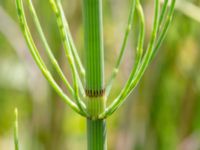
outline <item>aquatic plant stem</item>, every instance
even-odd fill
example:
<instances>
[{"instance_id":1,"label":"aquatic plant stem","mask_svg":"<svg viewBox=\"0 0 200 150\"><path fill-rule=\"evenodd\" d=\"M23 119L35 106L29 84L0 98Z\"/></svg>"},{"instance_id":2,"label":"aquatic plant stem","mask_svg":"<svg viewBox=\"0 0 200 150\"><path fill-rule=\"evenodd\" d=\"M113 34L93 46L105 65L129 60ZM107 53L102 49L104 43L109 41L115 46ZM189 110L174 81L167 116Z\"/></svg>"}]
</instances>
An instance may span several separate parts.
<instances>
[{"instance_id":1,"label":"aquatic plant stem","mask_svg":"<svg viewBox=\"0 0 200 150\"><path fill-rule=\"evenodd\" d=\"M98 115L105 111L105 105L104 82L104 63L103 58L104 60L103 38L102 15L102 0L83 0L84 27L85 35L85 49L86 71L86 87L85 85L87 110L90 116L87 119L87 124L88 150L107 150L106 141L106 120L98 118Z\"/></svg>"},{"instance_id":2,"label":"aquatic plant stem","mask_svg":"<svg viewBox=\"0 0 200 150\"><path fill-rule=\"evenodd\" d=\"M55 15L66 57L68 61L72 76L73 86L71 86L54 56L46 38L44 34L35 10L31 0L27 0L29 5L30 10L37 29L48 56L56 70L59 76L65 84L73 99L67 95L57 83L41 56L35 44L28 25L23 7L22 0L16 0L17 12L22 32L29 48L31 54L37 65L49 83L63 100L76 112L86 118L87 128L88 150L107 150L106 125L106 119L118 109L137 85L141 79L147 68L158 51L165 37L173 16L176 0L165 0L161 12L160 7L159 0L154 0L154 21L152 27L152 31L146 50L144 50L145 30L145 18L142 6L141 5L140 0L131 0L130 8L131 8L128 19L128 23L120 51L113 71L106 86L104 84L104 58L103 37L102 0L83 0L84 29L85 57L85 66L83 66L73 41L61 2L61 0L49 0L53 11ZM133 23L135 9L138 16L138 22L140 23L139 30L137 48L135 54L135 60L128 79L124 87L116 98L106 107L106 101L112 88L115 77L116 78L120 65L122 62L129 36ZM17 118L15 124L15 148L18 150ZM171 2L169 6L168 5L169 1ZM17 117L17 110L16 112L16 119Z\"/></svg>"}]
</instances>

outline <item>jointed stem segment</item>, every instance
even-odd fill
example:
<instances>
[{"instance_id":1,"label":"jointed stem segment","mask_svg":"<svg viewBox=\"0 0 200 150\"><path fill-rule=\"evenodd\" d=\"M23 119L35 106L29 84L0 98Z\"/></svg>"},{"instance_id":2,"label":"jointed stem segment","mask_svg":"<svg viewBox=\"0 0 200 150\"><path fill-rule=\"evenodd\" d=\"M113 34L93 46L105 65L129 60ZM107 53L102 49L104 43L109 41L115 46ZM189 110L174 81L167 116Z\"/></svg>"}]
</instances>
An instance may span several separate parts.
<instances>
[{"instance_id":1,"label":"jointed stem segment","mask_svg":"<svg viewBox=\"0 0 200 150\"><path fill-rule=\"evenodd\" d=\"M104 62L103 35L102 2L102 0L83 0L84 30L85 43L86 73L86 89L87 105L87 109L89 116L87 119L87 128L88 146L88 150L107 150L106 135L106 120L98 118L101 113L105 111L105 106L104 83Z\"/></svg>"},{"instance_id":2,"label":"jointed stem segment","mask_svg":"<svg viewBox=\"0 0 200 150\"><path fill-rule=\"evenodd\" d=\"M86 46L86 55L88 60L86 64L86 77L85 74L85 70L81 62L79 57L71 35L69 29L60 0L49 0L57 19L57 23L60 31L62 41L64 45L64 49L70 66L73 78L73 88L69 83L52 52L52 51L46 39L31 0L28 0L30 10L32 14L35 24L45 48L46 51L50 59L58 74L74 98L76 103L73 102L63 91L55 81L48 70L35 45L27 24L22 4L22 0L16 0L19 18L22 30L29 47L31 53L38 66L46 78L52 86L65 101L73 109L81 115L88 116L87 107L81 99L81 98L85 99L87 104L85 92L82 81L86 81L86 91L92 91L92 92L104 90L103 76L104 72L103 65L103 49L102 28L102 11L96 5L101 0L87 0L88 4L84 3L84 12L86 13L85 22L85 29L88 34L85 36ZM143 10L139 0L132 0L128 23L121 49L116 64L106 88L104 101L107 99L113 84L113 82L118 72L124 54L130 31L133 25L133 21L135 9L139 17L140 28L135 60L130 76L121 92L117 97L97 118L104 118L110 115L124 102L126 98L136 86L144 73L147 67L155 56L166 35L168 29L172 19L176 0L172 0L169 9L167 7L170 0L165 0L161 12L159 10L159 0L155 0L155 8L153 29L149 44L143 57L143 49L145 34L145 20ZM100 18L96 18L95 11L99 14ZM78 70L80 71L81 77L79 75ZM93 42L96 40L101 42ZM79 96L79 89L81 94Z\"/></svg>"},{"instance_id":3,"label":"jointed stem segment","mask_svg":"<svg viewBox=\"0 0 200 150\"><path fill-rule=\"evenodd\" d=\"M56 15L59 28L64 46L65 52L71 68L73 79L73 88L72 88L61 69L52 52L50 48L43 32L36 13L31 0L28 0L30 9L31 12L38 31L44 45L47 53L52 63L62 80L65 84L67 88L74 97L75 98L76 104L71 101L69 97L65 94L55 81L52 76L49 72L38 51L35 45L31 35L26 21L22 4L22 0L16 0L18 11L19 18L22 30L29 47L32 55L42 72L49 82L54 88L58 93L76 112L83 115L88 116L86 105L81 100L79 94L79 89L80 89L82 98L85 98L85 92L75 64L75 61L80 71L83 81L85 76L85 71L83 67L74 44L70 33L67 21L64 15L64 12L60 1L53 0L49 0L54 12ZM153 29L149 45L143 58L143 49L145 33L145 23L144 14L139 0L131 0L131 8L128 20L128 24L120 52L117 62L110 79L106 87L106 99L109 94L112 87L113 82L116 76L124 54L129 34L132 27L135 8L138 14L140 22L140 27L138 43L136 54L135 63L132 70L128 80L125 86L120 94L106 110L107 111L101 113L100 117L106 117L110 115L123 103L125 99L135 87L144 73L147 67L151 61L153 59L166 35L168 29L173 15L175 4L175 0L172 0L168 13L167 14L167 10L168 0L164 2L161 13L159 13L159 0L155 0L155 9ZM86 43L86 48L89 52L86 52L87 59L92 61L87 61L86 68L87 73L86 76L86 90L102 90L103 86L103 70L101 64L103 64L103 46L101 22L98 17L97 19L91 15L94 15L96 10L99 14L100 18L102 17L102 13L97 6L95 9L96 3L99 3L99 0L92 1L88 0L88 4L84 4L84 12L86 12L87 17L85 17L85 26L88 33L85 37ZM93 42L96 40L101 42ZM94 53L93 49L97 49ZM97 32L95 31L97 28ZM166 22L165 20L166 15ZM88 31L91 30L92 32Z\"/></svg>"},{"instance_id":4,"label":"jointed stem segment","mask_svg":"<svg viewBox=\"0 0 200 150\"><path fill-rule=\"evenodd\" d=\"M84 23L85 37L86 71L82 64L70 33L68 24L60 0L49 0L53 11L55 13L58 27L61 36L61 40L64 46L64 50L69 63L72 74L73 82L73 86L71 86L64 74L52 52L52 51L46 39L31 0L27 0L37 29L46 51L49 57L58 74L75 100L75 102L68 97L56 82L45 64L35 44L30 32L26 19L22 3L22 0L16 0L17 10L21 28L29 48L31 54L39 68L49 83L63 100L77 113L87 118L88 136L88 150L106 150L106 134L105 119L117 110L136 86L150 63L155 56L159 48L165 37L173 16L174 9L176 0L172 0L168 9L169 0L165 0L161 12L160 7L159 0L155 0L154 13L154 18L153 27L149 43L146 51L143 51L145 35L145 19L142 7L139 0L131 0L131 7L126 30L118 58L116 64L105 90L104 87L104 52L103 43L102 0L83 0ZM119 94L110 105L106 109L106 101L108 97L114 81L118 73L119 67L122 62L130 32L133 25L133 20L136 9L139 20L140 26L136 52L135 57L135 62L129 77L124 87Z\"/></svg>"}]
</instances>

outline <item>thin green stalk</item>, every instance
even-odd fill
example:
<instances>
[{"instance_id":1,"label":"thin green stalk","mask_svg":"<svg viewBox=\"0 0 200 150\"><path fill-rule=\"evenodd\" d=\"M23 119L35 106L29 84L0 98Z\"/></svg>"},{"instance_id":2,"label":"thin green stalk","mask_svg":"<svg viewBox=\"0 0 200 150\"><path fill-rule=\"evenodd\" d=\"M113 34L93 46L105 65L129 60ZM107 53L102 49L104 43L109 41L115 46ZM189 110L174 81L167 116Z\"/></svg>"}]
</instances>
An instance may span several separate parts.
<instances>
[{"instance_id":1,"label":"thin green stalk","mask_svg":"<svg viewBox=\"0 0 200 150\"><path fill-rule=\"evenodd\" d=\"M159 22L160 28L159 26L160 30L163 22L163 18L164 19L166 14L168 2L170 0L164 0L164 2L162 8L161 14L160 17Z\"/></svg>"},{"instance_id":2,"label":"thin green stalk","mask_svg":"<svg viewBox=\"0 0 200 150\"><path fill-rule=\"evenodd\" d=\"M130 92L138 83L143 74L147 67L148 66L152 51L154 47L154 45L156 41L157 34L159 27L159 0L155 0L155 12L154 17L153 30L151 36L150 42L147 49L146 53L142 61L142 63L139 70L137 71L136 75L132 79L131 83L128 83L131 85L125 85L125 87L119 95L113 102L106 110L107 111L102 114L101 113L101 117L105 117L110 116L113 112L117 110L121 104L125 101L125 99Z\"/></svg>"},{"instance_id":3,"label":"thin green stalk","mask_svg":"<svg viewBox=\"0 0 200 150\"><path fill-rule=\"evenodd\" d=\"M32 0L28 0L29 7L35 23L37 29L40 36L45 47L45 49L52 63L62 80L65 84L68 89L72 95L74 95L74 91L73 89L66 78L59 65L52 52L51 48L50 48L48 43L46 39L43 31L38 18L36 12L32 3Z\"/></svg>"},{"instance_id":4,"label":"thin green stalk","mask_svg":"<svg viewBox=\"0 0 200 150\"><path fill-rule=\"evenodd\" d=\"M106 121L104 120L98 120L92 121L94 120L87 119L87 130L88 146L88 150L107 150L106 137Z\"/></svg>"},{"instance_id":5,"label":"thin green stalk","mask_svg":"<svg viewBox=\"0 0 200 150\"><path fill-rule=\"evenodd\" d=\"M140 21L139 40L138 38L137 48L135 62L132 69L131 73L127 82L124 89L128 89L128 88L130 85L132 81L140 66L140 63L142 59L143 53L143 48L145 36L145 22L144 13L142 7L140 3L140 0L137 0L136 3L136 8Z\"/></svg>"},{"instance_id":6,"label":"thin green stalk","mask_svg":"<svg viewBox=\"0 0 200 150\"><path fill-rule=\"evenodd\" d=\"M63 9L61 4L59 8L62 15L63 15L64 21L65 26L68 34L70 44L72 51L72 53L74 57L76 63L79 69L78 69L80 72L82 78L84 79L85 77L85 70L83 66L79 56L77 50L73 41L72 36L70 32L68 23L64 14L64 10Z\"/></svg>"},{"instance_id":7,"label":"thin green stalk","mask_svg":"<svg viewBox=\"0 0 200 150\"><path fill-rule=\"evenodd\" d=\"M74 63L76 60L77 62L76 58L80 57L78 55L77 57L78 53L75 58L73 56L73 52L74 54L77 53L73 51L76 50L72 48L74 48L73 46L72 37L70 35L70 33L65 16L64 17L64 12L62 10L62 6L60 2L61 1L49 0L50 3L54 12L56 15L58 27L59 30L62 38L61 38L63 43L65 52L67 57L68 57L70 56L70 60L68 60L70 64L71 70L72 68L72 72L74 79L75 77L77 78L77 82L79 86L80 91L84 98L85 96L85 94L82 82L81 81L78 72ZM82 71L80 72L84 72L84 70L82 66L80 66L81 64L79 63L79 67L82 67L81 69ZM71 40L70 41L70 36L71 38ZM74 58L75 60L75 61L74 62ZM73 72L74 70L74 74Z\"/></svg>"},{"instance_id":8,"label":"thin green stalk","mask_svg":"<svg viewBox=\"0 0 200 150\"><path fill-rule=\"evenodd\" d=\"M116 64L114 69L109 80L107 85L106 86L106 96L107 98L109 94L112 87L114 81L116 77L119 70L119 68L121 64L123 57L126 47L128 40L129 35L133 25L133 21L135 10L136 0L131 0L131 6L129 15L128 19L128 23L124 37L121 49L120 50L119 56L118 56Z\"/></svg>"},{"instance_id":9,"label":"thin green stalk","mask_svg":"<svg viewBox=\"0 0 200 150\"><path fill-rule=\"evenodd\" d=\"M111 75L111 77L106 87L106 92L104 85L104 59L103 36L102 0L83 0L83 5L85 40L85 47L86 73L83 67L72 39L69 29L68 23L65 17L63 9L60 0L49 0L49 1L56 16L58 27L64 47L65 53L71 69L73 80L73 89L65 77L50 48L44 34L31 0L28 0L30 9L38 31L50 59L56 70L61 78L75 98L75 102L72 101L62 90L56 82L44 63L34 42L29 29L24 12L22 0L16 0L18 15L22 31L27 43L31 54L39 68L49 83L63 100L75 111L81 115L87 118L87 126L88 150L107 150L106 127L106 118L116 111L126 98L136 86L143 75L147 67L155 56L165 36L171 22L174 10L176 0L172 0L169 10L167 15L167 6L169 0L165 0L162 10L160 13L159 0L155 0L154 13L154 20L152 34L147 49L143 56L143 49L145 34L145 20L143 10L139 0L131 0L131 8L128 21L128 25L124 37L121 49L114 70ZM129 34L132 27L135 8L139 17L140 23L139 35L136 52L135 62L128 80L120 93L106 109L106 99L109 94L123 58L128 39ZM15 123L15 148L18 150L17 121ZM83 87L79 74L85 79L85 90ZM85 101L86 99L86 104L81 100L82 96ZM79 88L81 94L79 96ZM80 72L77 72L79 68Z\"/></svg>"},{"instance_id":10,"label":"thin green stalk","mask_svg":"<svg viewBox=\"0 0 200 150\"><path fill-rule=\"evenodd\" d=\"M68 39L69 44L73 59L76 61L73 61L78 63L77 64L81 73L81 78L82 76L84 83L85 81L85 71L84 67L83 67L78 54L75 47L74 43L72 41L72 37L70 33L68 25L64 12L62 8L62 5L60 0L57 0L56 3L61 16L60 17L62 22L61 23L63 26L63 28L66 27L65 30L65 34ZM85 96L85 94L83 85L80 78L77 70L79 70L75 67L75 73L76 73L79 86L80 90L81 93L84 98ZM61 30L63 29L59 28L61 32L63 31ZM59 16L57 16L57 19L59 19ZM68 41L63 41L64 43ZM75 65L75 64L74 62L74 67Z\"/></svg>"},{"instance_id":11,"label":"thin green stalk","mask_svg":"<svg viewBox=\"0 0 200 150\"><path fill-rule=\"evenodd\" d=\"M102 119L102 120L97 117L105 110L105 106L104 83L104 57L103 40L102 5L102 0L83 0L84 27L85 34L85 49L86 71L86 87L87 105L87 109L90 117L87 118L88 150L107 150L106 137L106 120Z\"/></svg>"},{"instance_id":12,"label":"thin green stalk","mask_svg":"<svg viewBox=\"0 0 200 150\"><path fill-rule=\"evenodd\" d=\"M175 7L176 0L172 0L171 5L171 7L169 9L169 13L168 13L166 21L163 27L162 31L159 36L157 42L157 43L154 49L151 57L151 62L152 60L156 55L162 43L166 36L168 30L172 21L174 11Z\"/></svg>"},{"instance_id":13,"label":"thin green stalk","mask_svg":"<svg viewBox=\"0 0 200 150\"><path fill-rule=\"evenodd\" d=\"M159 29L159 23L158 14L157 14L159 9L157 8L158 6L156 3L155 9L155 13L154 28L148 49L144 57L140 68L137 73L133 79L131 84L128 89L126 89L125 93L124 91L120 93L120 94L112 104L107 109L105 113L101 115L103 117L111 115L114 111L116 111L119 106L123 103L125 99L131 92L136 86L143 75L148 65L151 61L152 57L154 57L154 54L157 47L155 44L156 40L156 36ZM166 28L167 30L169 26L172 19L175 5L176 0L172 0L170 8L170 10L167 16L167 20L164 27L164 30L163 30L159 39L161 38L163 39L164 38L162 35L166 34ZM161 40L157 40L159 41ZM154 45L156 46L153 46Z\"/></svg>"},{"instance_id":14,"label":"thin green stalk","mask_svg":"<svg viewBox=\"0 0 200 150\"><path fill-rule=\"evenodd\" d=\"M137 0L136 7L138 13L140 18L140 23L141 25L139 37L138 46L136 56L136 60L134 65L130 76L125 87L125 89L129 89L127 88L131 85L131 81L132 82L135 75L139 69L141 60L142 59L143 49L144 40L145 32L145 22L144 13L142 7L140 3L140 0ZM168 0L165 0L165 1L163 5L161 13L159 19L159 29L160 29L163 22L164 17L166 13L167 3L168 5Z\"/></svg>"},{"instance_id":15,"label":"thin green stalk","mask_svg":"<svg viewBox=\"0 0 200 150\"><path fill-rule=\"evenodd\" d=\"M50 0L51 5L53 6L54 10L55 13L57 18L57 22L61 36L62 41L64 46L65 54L68 60L71 70L73 79L73 83L75 92L74 96L75 98L75 100L80 110L87 116L87 114L85 104L81 100L79 96L79 87L84 87L83 86L80 82L78 72L77 72L73 57L72 52L70 45L67 31L64 24L64 18L62 14L60 13L62 13L59 8L61 7L61 5L58 0L56 4L56 1L54 0ZM79 86L78 85L79 83Z\"/></svg>"},{"instance_id":16,"label":"thin green stalk","mask_svg":"<svg viewBox=\"0 0 200 150\"><path fill-rule=\"evenodd\" d=\"M27 24L25 16L24 9L22 4L22 0L16 0L16 4L18 15L19 21L21 28L22 31L28 46L31 54L35 61L37 65L49 83L63 100L75 111L81 115L85 115L82 112L72 100L66 95L55 81L52 76L51 74L48 70L41 57L33 41L33 39L30 33L30 31Z\"/></svg>"},{"instance_id":17,"label":"thin green stalk","mask_svg":"<svg viewBox=\"0 0 200 150\"><path fill-rule=\"evenodd\" d=\"M15 109L15 116L14 129L14 140L15 150L19 150L19 143L18 130L18 111L16 107Z\"/></svg>"}]
</instances>

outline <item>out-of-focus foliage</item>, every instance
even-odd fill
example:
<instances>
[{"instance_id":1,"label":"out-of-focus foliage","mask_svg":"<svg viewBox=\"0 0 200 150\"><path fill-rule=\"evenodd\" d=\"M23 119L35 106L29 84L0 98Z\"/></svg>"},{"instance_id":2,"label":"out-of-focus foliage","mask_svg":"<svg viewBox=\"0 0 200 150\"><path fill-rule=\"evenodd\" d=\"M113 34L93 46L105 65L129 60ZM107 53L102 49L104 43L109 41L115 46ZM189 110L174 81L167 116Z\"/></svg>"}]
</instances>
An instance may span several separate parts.
<instances>
[{"instance_id":1,"label":"out-of-focus foliage","mask_svg":"<svg viewBox=\"0 0 200 150\"><path fill-rule=\"evenodd\" d=\"M120 110L112 117L108 121L108 141L110 150L199 150L200 148L200 41L200 32L198 19L194 20L189 14L193 14L194 9L189 9L190 4L200 7L200 0L187 0L187 5L181 5L179 0L173 22L166 39L163 44L156 58L151 65L137 88ZM17 18L14 1L8 0L1 0L0 3L0 149L5 150L10 150L14 149L13 133L14 119L14 108L17 107L19 111L19 132L20 146L22 149L35 150L55 150L72 149L77 150L82 149L86 143L85 120L74 113L63 103L49 86L41 75L31 58L18 27ZM127 21L129 4L129 0L104 0L104 26L105 48L106 77L110 76L110 71L114 64L120 46ZM69 70L61 50L62 46L60 40L55 18L51 11L48 1L34 0L34 2L46 35L53 50L62 67L68 76ZM63 3L73 36L82 59L84 55L83 46L83 35L81 5L80 1L63 0ZM120 70L120 74L117 78L111 97L116 96L125 82L130 72L134 58L133 48L135 48L136 36L132 34L124 61ZM153 5L152 1L142 0L145 11L145 15L148 26L146 27L147 37L149 36L152 22ZM43 54L43 49L31 18L27 9L28 20L35 41ZM137 32L137 25L133 30ZM136 16L134 21L138 21Z\"/></svg>"}]
</instances>

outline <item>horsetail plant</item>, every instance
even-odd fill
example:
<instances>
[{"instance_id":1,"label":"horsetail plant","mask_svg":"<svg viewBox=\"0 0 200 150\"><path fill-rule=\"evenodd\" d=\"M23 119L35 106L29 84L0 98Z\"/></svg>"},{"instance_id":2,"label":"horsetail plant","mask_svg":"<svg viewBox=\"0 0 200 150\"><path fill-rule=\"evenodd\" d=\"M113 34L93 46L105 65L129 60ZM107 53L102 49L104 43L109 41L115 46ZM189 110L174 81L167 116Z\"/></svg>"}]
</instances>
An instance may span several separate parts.
<instances>
[{"instance_id":1,"label":"horsetail plant","mask_svg":"<svg viewBox=\"0 0 200 150\"><path fill-rule=\"evenodd\" d=\"M172 19L176 0L165 0L161 8L159 0L154 0L154 18L151 36L146 50L144 52L145 24L145 18L142 6L141 5L140 0L131 0L130 10L128 20L128 24L125 33L120 51L116 63L115 67L107 84L104 83L104 54L103 33L102 0L83 0L84 31L85 31L84 37L85 45L85 65L83 65L80 59L71 35L66 17L60 0L49 0L49 2L55 15L66 57L69 63L73 81L73 85L71 85L66 77L53 54L51 49L46 39L41 26L35 10L31 0L27 0L33 19L42 42L44 44L45 50L50 60L62 81L73 98L73 101L56 82L48 69L39 52L34 42L27 23L23 6L22 0L16 0L16 3L19 20L23 34L29 47L30 52L39 68L49 83L63 100L76 112L87 119L87 128L88 150L107 150L106 133L106 119L116 111L126 99L139 82L145 71L158 51L160 46L164 39ZM129 35L133 25L133 20L136 11L139 21L138 20L140 26L136 52L135 53L135 62L129 77L124 87L116 98L110 104L106 104L109 95L114 81L119 71L119 67L122 62L126 47Z\"/></svg>"}]
</instances>

